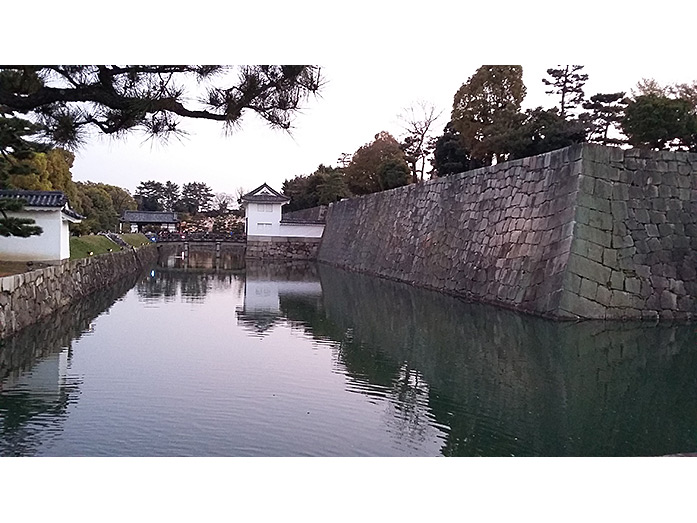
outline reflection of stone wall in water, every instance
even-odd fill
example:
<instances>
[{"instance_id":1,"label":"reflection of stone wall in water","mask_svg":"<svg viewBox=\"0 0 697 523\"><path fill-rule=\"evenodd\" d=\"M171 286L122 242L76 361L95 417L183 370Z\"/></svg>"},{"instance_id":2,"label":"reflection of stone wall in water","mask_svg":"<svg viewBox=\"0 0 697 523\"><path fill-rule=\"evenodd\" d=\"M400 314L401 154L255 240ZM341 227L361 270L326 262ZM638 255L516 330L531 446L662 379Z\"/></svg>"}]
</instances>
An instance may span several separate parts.
<instances>
[{"instance_id":1,"label":"reflection of stone wall in water","mask_svg":"<svg viewBox=\"0 0 697 523\"><path fill-rule=\"evenodd\" d=\"M319 276L318 269L316 263L302 260L292 261L268 260L270 261L258 260L247 260L245 273L248 279L286 281L312 281L319 282Z\"/></svg>"},{"instance_id":2,"label":"reflection of stone wall in water","mask_svg":"<svg viewBox=\"0 0 697 523\"><path fill-rule=\"evenodd\" d=\"M325 313L336 327L331 335L340 340L350 331L353 342L344 346L342 360L360 376L389 383L405 362L420 373L430 386L430 407L439 422L451 428L443 453L457 455L522 453L533 455L632 455L634 448L656 447L663 454L693 450L695 444L683 436L697 431L697 413L693 412L694 371L697 358L690 327L646 327L639 324L584 323L578 324L556 323L482 305L464 303L457 299L404 285L320 266ZM460 411L453 412L453 405L465 405ZM319 325L323 334L328 332L327 325Z\"/></svg>"},{"instance_id":3,"label":"reflection of stone wall in water","mask_svg":"<svg viewBox=\"0 0 697 523\"><path fill-rule=\"evenodd\" d=\"M11 375L16 375L31 368L34 362L46 355L59 351L68 346L86 330L94 319L109 308L135 284L140 275L124 278L113 285L95 292L68 306L64 307L45 318L41 322L29 329L25 329L16 335L0 341L0 381Z\"/></svg>"},{"instance_id":4,"label":"reflection of stone wall in water","mask_svg":"<svg viewBox=\"0 0 697 523\"><path fill-rule=\"evenodd\" d=\"M559 318L642 318L689 319L697 316L697 154L620 149L589 144L585 144L409 186L331 204L319 256L319 261L531 313Z\"/></svg>"},{"instance_id":5,"label":"reflection of stone wall in water","mask_svg":"<svg viewBox=\"0 0 697 523\"><path fill-rule=\"evenodd\" d=\"M136 277L128 277L108 287L97 291L68 306L56 311L40 322L10 338L0 341L0 391L7 389L4 394L0 394L0 456L31 455L50 438L60 434L61 425L67 414L68 405L79 395L79 381L72 377L68 380L56 373L55 392L43 394L39 400L36 394L23 394L19 391L9 391L15 382L22 381L29 372L33 372L42 365L49 364L67 347L69 361L71 343L89 329L93 320L110 307L134 285ZM30 375L29 383L35 383Z\"/></svg>"},{"instance_id":6,"label":"reflection of stone wall in water","mask_svg":"<svg viewBox=\"0 0 697 523\"><path fill-rule=\"evenodd\" d=\"M121 251L78 260L67 261L59 265L36 270L22 274L0 278L0 339L10 336L70 303L74 303L95 291L110 285L127 276L140 272L144 267L155 262L156 252L153 247L147 246L136 251Z\"/></svg>"}]
</instances>

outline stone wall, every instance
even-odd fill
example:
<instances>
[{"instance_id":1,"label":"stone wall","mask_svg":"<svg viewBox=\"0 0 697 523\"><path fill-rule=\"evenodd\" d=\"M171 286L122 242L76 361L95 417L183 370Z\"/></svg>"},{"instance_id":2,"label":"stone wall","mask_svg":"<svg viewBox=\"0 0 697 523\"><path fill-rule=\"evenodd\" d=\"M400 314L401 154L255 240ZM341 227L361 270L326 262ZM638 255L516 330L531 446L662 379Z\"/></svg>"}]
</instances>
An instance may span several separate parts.
<instances>
[{"instance_id":1,"label":"stone wall","mask_svg":"<svg viewBox=\"0 0 697 523\"><path fill-rule=\"evenodd\" d=\"M697 317L697 154L586 146L584 150L577 202L575 234L564 283L564 296L559 312L560 316L603 318L691 319Z\"/></svg>"},{"instance_id":2,"label":"stone wall","mask_svg":"<svg viewBox=\"0 0 697 523\"><path fill-rule=\"evenodd\" d=\"M295 222L318 222L325 223L326 214L328 207L325 205L321 205L316 207L283 213L282 216L282 221Z\"/></svg>"},{"instance_id":3,"label":"stone wall","mask_svg":"<svg viewBox=\"0 0 697 523\"><path fill-rule=\"evenodd\" d=\"M696 154L630 150L583 144L545 154L332 204L318 258L330 264L539 315L565 319L592 318L645 318L690 319L697 316L697 159Z\"/></svg>"},{"instance_id":4,"label":"stone wall","mask_svg":"<svg viewBox=\"0 0 697 523\"><path fill-rule=\"evenodd\" d=\"M96 317L109 308L135 285L139 276L137 272L106 287L83 297L66 307L61 308L42 319L40 323L25 329L0 343L0 382L18 378L25 372L29 370L40 360L59 352L82 334Z\"/></svg>"},{"instance_id":5,"label":"stone wall","mask_svg":"<svg viewBox=\"0 0 697 523\"><path fill-rule=\"evenodd\" d=\"M296 260L316 260L321 238L282 237L272 236L264 237L260 236L248 237L246 248L246 259L252 259L279 260L277 259Z\"/></svg>"},{"instance_id":6,"label":"stone wall","mask_svg":"<svg viewBox=\"0 0 697 523\"><path fill-rule=\"evenodd\" d=\"M128 275L134 274L156 261L157 251L154 246L146 246L137 251L127 250L77 260L65 261L61 264L44 268L21 274L0 278L0 339L6 338L67 305L99 289L107 286Z\"/></svg>"}]
</instances>

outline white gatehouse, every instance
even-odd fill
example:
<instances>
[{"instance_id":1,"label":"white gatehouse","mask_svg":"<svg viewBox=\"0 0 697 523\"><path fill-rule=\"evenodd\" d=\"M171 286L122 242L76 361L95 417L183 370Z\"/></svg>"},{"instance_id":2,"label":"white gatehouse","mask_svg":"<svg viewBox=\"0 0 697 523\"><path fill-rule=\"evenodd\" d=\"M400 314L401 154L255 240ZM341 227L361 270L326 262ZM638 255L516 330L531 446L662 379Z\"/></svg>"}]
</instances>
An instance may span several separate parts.
<instances>
[{"instance_id":1,"label":"white gatehouse","mask_svg":"<svg viewBox=\"0 0 697 523\"><path fill-rule=\"evenodd\" d=\"M276 237L287 238L321 238L324 230L324 221L289 219L282 217L282 206L290 202L290 198L276 191L265 183L241 197L240 202L242 207L245 211L246 231L247 239L252 240L260 238Z\"/></svg>"}]
</instances>

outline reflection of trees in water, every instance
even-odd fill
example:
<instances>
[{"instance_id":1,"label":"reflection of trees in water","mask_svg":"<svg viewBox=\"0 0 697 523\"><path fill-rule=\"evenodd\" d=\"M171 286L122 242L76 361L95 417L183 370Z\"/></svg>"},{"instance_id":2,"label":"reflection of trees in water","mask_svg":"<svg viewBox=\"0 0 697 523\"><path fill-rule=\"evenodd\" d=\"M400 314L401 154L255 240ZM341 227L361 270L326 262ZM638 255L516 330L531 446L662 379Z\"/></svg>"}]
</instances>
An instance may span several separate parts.
<instances>
[{"instance_id":1,"label":"reflection of trees in water","mask_svg":"<svg viewBox=\"0 0 697 523\"><path fill-rule=\"evenodd\" d=\"M201 269L206 270L237 271L245 269L245 249L243 244L220 243L220 251L216 253L216 244L212 242L190 242L186 251L183 243L161 243L157 244L158 256L158 266L179 269Z\"/></svg>"},{"instance_id":2,"label":"reflection of trees in water","mask_svg":"<svg viewBox=\"0 0 697 523\"><path fill-rule=\"evenodd\" d=\"M387 420L388 426L395 426L397 441L411 443L423 443L431 433L433 419L430 413L428 404L429 396L429 386L417 370L410 367L408 362L404 362L400 369L397 379L392 388L392 396L395 401L389 401L389 416Z\"/></svg>"},{"instance_id":3,"label":"reflection of trees in water","mask_svg":"<svg viewBox=\"0 0 697 523\"><path fill-rule=\"evenodd\" d=\"M30 326L11 338L0 341L0 456L22 456L35 454L41 446L61 432L64 420L68 417L67 406L77 401L81 380L77 377L68 375L72 353L70 344L85 332L90 330L94 319L108 309L135 285L136 277L124 279L107 288L98 291ZM62 361L68 365L61 370ZM47 376L39 376L43 371Z\"/></svg>"},{"instance_id":4,"label":"reflection of trees in water","mask_svg":"<svg viewBox=\"0 0 697 523\"><path fill-rule=\"evenodd\" d=\"M317 340L333 340L338 362L345 368L349 390L386 403L385 422L396 443L401 446L416 447L435 431L432 428L432 417L429 413L428 400L429 388L417 369L411 367L409 361L398 361L375 345L363 343L355 339L353 329L340 327L328 317L320 297L313 299L300 299L296 297L281 297L281 310L292 326L303 328Z\"/></svg>"},{"instance_id":5,"label":"reflection of trees in water","mask_svg":"<svg viewBox=\"0 0 697 523\"><path fill-rule=\"evenodd\" d=\"M427 394L427 412L412 425L425 426L428 418L449 429L442 451L446 455L619 455L663 454L693 449L697 423L697 403L694 392L697 381L697 350L693 342L694 326L649 326L642 324L584 322L580 324L557 323L467 302L404 285L320 266L323 292L324 318L319 324L312 315L305 319L313 333L340 341L339 358L354 382L368 381L371 387L390 389L397 404L417 407ZM418 372L419 380L402 376L405 368Z\"/></svg>"},{"instance_id":6,"label":"reflection of trees in water","mask_svg":"<svg viewBox=\"0 0 697 523\"><path fill-rule=\"evenodd\" d=\"M203 302L210 291L217 290L233 291L239 298L243 292L243 281L239 273L218 271L214 272L197 269L183 269L157 268L152 270L136 284L136 292L141 299L148 302L157 302L161 301L168 302L174 301L178 298L186 302Z\"/></svg>"},{"instance_id":7,"label":"reflection of trees in water","mask_svg":"<svg viewBox=\"0 0 697 523\"><path fill-rule=\"evenodd\" d=\"M269 311L254 311L250 313L243 308L238 306L236 312L238 323L254 337L262 338L269 334L274 326L284 318L280 314Z\"/></svg>"}]
</instances>

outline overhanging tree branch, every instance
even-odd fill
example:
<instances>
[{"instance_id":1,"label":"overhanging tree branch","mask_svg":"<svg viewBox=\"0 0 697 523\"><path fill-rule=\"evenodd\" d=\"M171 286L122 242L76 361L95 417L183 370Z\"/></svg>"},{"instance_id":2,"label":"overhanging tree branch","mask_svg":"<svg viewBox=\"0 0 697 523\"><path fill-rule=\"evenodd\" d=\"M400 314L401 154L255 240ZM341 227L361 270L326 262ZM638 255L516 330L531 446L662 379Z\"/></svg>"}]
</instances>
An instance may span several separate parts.
<instances>
[{"instance_id":1,"label":"overhanging tree branch","mask_svg":"<svg viewBox=\"0 0 697 523\"><path fill-rule=\"evenodd\" d=\"M324 85L317 66L284 66L272 65L246 66L237 69L237 78L233 79L230 74L220 75L218 85L209 88L205 101L191 102L186 89L174 84L174 77L195 77L196 83L220 73L230 73L236 68L217 66L105 66L32 66L0 68L0 105L15 113L34 113L46 128L46 132L53 141L68 146L75 145L82 127L94 125L103 133L114 134L140 128L152 135L164 137L178 131L176 117L217 121L229 126L236 124L246 111L255 112L273 127L288 129L302 102Z\"/></svg>"}]
</instances>

